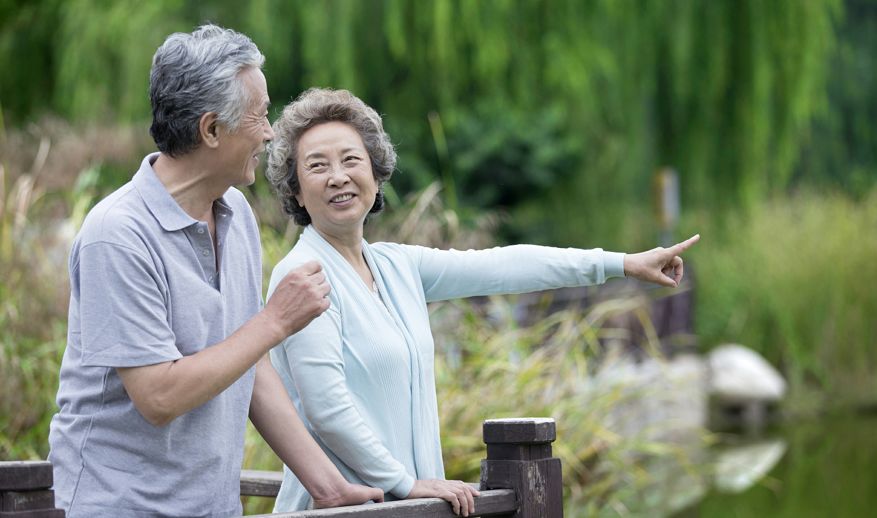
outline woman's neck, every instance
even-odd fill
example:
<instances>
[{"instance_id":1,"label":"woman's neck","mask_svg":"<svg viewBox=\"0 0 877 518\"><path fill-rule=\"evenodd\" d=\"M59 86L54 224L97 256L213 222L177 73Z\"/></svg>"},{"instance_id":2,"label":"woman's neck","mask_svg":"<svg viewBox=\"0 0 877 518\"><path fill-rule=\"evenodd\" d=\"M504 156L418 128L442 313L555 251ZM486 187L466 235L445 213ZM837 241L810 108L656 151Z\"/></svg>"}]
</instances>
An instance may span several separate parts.
<instances>
[{"instance_id":1,"label":"woman's neck","mask_svg":"<svg viewBox=\"0 0 877 518\"><path fill-rule=\"evenodd\" d=\"M368 267L363 255L362 246L363 234L361 225L358 230L352 230L348 232L341 232L324 229L312 224L315 231L321 235L324 239L362 275L361 267L368 271Z\"/></svg>"}]
</instances>

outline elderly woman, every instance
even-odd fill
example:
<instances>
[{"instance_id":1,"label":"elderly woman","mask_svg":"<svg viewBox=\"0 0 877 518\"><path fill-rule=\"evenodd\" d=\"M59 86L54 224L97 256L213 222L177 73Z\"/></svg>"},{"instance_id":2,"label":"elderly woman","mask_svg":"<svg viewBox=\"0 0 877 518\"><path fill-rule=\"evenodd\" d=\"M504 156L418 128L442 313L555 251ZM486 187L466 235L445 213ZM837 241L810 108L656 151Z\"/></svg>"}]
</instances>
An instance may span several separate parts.
<instances>
[{"instance_id":1,"label":"elderly woman","mask_svg":"<svg viewBox=\"0 0 877 518\"><path fill-rule=\"evenodd\" d=\"M269 355L311 433L348 480L384 489L388 500L435 496L450 501L455 513L469 516L476 491L460 481L444 481L434 376L434 347L427 310L427 302L479 295L504 294L601 283L610 277L628 275L674 287L682 277L682 260L678 255L697 240L697 236L675 247L628 255L603 251L520 245L477 251L449 251L392 243L366 243L362 228L368 216L383 209L382 184L391 178L397 156L378 114L351 93L342 90L310 89L288 106L274 125L275 138L270 151L267 175L282 201L283 208L304 230L292 250L274 269L269 288L270 297L287 272L311 260L321 262L330 287L330 309L273 349ZM307 509L310 496L287 468L274 511Z\"/></svg>"}]
</instances>

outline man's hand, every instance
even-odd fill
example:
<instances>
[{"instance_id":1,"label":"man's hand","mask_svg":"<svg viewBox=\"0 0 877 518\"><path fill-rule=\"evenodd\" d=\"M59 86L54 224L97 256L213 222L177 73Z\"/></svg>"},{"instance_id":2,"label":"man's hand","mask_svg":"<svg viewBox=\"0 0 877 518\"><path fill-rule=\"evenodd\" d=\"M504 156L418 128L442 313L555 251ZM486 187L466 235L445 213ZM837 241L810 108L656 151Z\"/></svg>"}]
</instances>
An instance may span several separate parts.
<instances>
[{"instance_id":1,"label":"man's hand","mask_svg":"<svg viewBox=\"0 0 877 518\"><path fill-rule=\"evenodd\" d=\"M668 287L678 287L683 277L683 261L680 255L686 250L699 241L700 237L698 233L687 240L667 248L659 247L648 251L635 254L626 254L624 260L624 272L626 276L654 283Z\"/></svg>"},{"instance_id":2,"label":"man's hand","mask_svg":"<svg viewBox=\"0 0 877 518\"><path fill-rule=\"evenodd\" d=\"M318 498L314 497L314 508L316 509L361 504L370 501L379 502L383 502L384 494L382 490L354 484L346 483L346 487L342 488L338 493L330 496L328 495L322 498Z\"/></svg>"},{"instance_id":3,"label":"man's hand","mask_svg":"<svg viewBox=\"0 0 877 518\"><path fill-rule=\"evenodd\" d=\"M309 261L300 267L288 273L278 284L263 311L264 315L282 332L282 339L299 331L305 327L315 318L328 309L329 305L328 295L330 288L322 271L322 267L317 261Z\"/></svg>"},{"instance_id":4,"label":"man's hand","mask_svg":"<svg viewBox=\"0 0 877 518\"><path fill-rule=\"evenodd\" d=\"M441 480L433 479L431 480L416 480L412 490L405 499L437 497L448 501L451 505L455 514L467 517L475 510L474 497L481 495L477 490L465 482L454 480Z\"/></svg>"}]
</instances>

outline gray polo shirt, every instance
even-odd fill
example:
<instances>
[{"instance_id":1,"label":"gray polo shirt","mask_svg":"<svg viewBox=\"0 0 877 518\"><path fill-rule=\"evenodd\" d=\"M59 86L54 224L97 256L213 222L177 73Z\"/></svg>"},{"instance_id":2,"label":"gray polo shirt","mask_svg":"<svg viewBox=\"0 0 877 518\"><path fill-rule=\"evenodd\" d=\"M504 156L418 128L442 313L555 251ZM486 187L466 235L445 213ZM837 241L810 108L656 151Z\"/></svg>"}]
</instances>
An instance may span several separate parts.
<instances>
[{"instance_id":1,"label":"gray polo shirt","mask_svg":"<svg viewBox=\"0 0 877 518\"><path fill-rule=\"evenodd\" d=\"M261 308L261 250L256 220L241 191L231 188L214 205L218 246L215 250L206 224L189 217L168 193L151 168L158 153L147 156L131 181L96 205L86 218L72 248L68 266L71 284L67 346L62 361L57 399L59 410L51 422L50 441L57 505L68 509L68 516L240 516L239 483L246 423L255 374L252 368L229 388L210 401L162 427L154 427L141 416L127 394L115 368L147 365L176 360L224 340Z\"/></svg>"}]
</instances>

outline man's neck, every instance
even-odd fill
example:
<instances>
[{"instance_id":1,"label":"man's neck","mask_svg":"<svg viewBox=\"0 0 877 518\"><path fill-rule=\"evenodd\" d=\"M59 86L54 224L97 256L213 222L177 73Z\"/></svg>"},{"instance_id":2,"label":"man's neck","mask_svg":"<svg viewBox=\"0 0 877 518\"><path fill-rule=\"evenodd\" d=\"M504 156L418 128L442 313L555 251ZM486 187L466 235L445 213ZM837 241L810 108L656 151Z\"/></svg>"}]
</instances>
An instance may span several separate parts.
<instances>
[{"instance_id":1,"label":"man's neck","mask_svg":"<svg viewBox=\"0 0 877 518\"><path fill-rule=\"evenodd\" d=\"M173 198L186 213L195 219L210 223L213 219L213 203L223 195L229 186L217 185L215 178L210 167L205 167L210 161L198 156L200 150L196 150L186 155L174 158L162 153L153 164L153 168L158 178Z\"/></svg>"}]
</instances>

